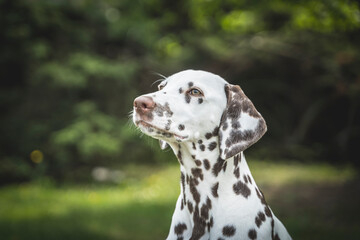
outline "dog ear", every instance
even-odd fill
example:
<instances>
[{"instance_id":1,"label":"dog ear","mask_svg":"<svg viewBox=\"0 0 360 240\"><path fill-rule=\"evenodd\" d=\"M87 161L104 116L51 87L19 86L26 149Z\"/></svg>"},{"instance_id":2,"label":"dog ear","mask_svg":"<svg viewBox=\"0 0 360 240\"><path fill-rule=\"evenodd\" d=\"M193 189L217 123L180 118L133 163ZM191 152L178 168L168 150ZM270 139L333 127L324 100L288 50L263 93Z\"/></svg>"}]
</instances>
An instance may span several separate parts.
<instances>
[{"instance_id":1,"label":"dog ear","mask_svg":"<svg viewBox=\"0 0 360 240\"><path fill-rule=\"evenodd\" d=\"M164 150L169 146L168 143L162 140L159 140L160 146L161 149Z\"/></svg>"},{"instance_id":2,"label":"dog ear","mask_svg":"<svg viewBox=\"0 0 360 240\"><path fill-rule=\"evenodd\" d=\"M267 129L265 121L261 115L256 109L248 97L247 97L239 86L227 84L225 87L225 91L227 98L227 106L222 116L219 128L219 142L221 158L226 159L230 158L243 151L259 140L263 136Z\"/></svg>"}]
</instances>

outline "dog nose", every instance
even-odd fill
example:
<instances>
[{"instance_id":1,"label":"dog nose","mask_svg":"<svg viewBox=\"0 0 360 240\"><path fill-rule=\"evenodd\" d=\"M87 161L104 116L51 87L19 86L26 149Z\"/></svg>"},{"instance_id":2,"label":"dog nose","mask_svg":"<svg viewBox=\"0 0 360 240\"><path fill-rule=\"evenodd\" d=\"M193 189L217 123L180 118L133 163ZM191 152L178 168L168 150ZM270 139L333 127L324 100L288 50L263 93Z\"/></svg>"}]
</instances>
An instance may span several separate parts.
<instances>
[{"instance_id":1,"label":"dog nose","mask_svg":"<svg viewBox=\"0 0 360 240\"><path fill-rule=\"evenodd\" d=\"M134 101L134 106L136 111L140 113L145 113L150 111L155 108L155 103L151 97L145 96L139 96L141 97L137 97Z\"/></svg>"}]
</instances>

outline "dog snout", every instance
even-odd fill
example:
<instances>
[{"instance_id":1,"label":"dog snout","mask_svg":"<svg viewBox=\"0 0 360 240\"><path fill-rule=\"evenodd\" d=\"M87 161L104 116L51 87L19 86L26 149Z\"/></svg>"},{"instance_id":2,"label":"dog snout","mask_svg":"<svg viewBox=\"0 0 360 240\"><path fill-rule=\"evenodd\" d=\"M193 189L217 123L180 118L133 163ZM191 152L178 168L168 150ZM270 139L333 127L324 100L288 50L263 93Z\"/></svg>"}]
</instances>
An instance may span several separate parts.
<instances>
[{"instance_id":1,"label":"dog snout","mask_svg":"<svg viewBox=\"0 0 360 240\"><path fill-rule=\"evenodd\" d=\"M152 98L147 96L139 96L141 97L137 97L134 101L134 105L136 112L138 112L140 114L144 113L148 113L152 111L156 105Z\"/></svg>"}]
</instances>

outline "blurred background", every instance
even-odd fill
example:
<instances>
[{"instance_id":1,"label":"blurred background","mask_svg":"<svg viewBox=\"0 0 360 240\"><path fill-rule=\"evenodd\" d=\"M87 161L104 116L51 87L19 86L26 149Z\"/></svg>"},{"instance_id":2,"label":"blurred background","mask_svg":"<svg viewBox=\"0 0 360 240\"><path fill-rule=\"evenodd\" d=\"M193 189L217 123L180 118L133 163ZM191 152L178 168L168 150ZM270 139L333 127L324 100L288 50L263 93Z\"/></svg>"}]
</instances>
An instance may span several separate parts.
<instances>
[{"instance_id":1,"label":"blurred background","mask_svg":"<svg viewBox=\"0 0 360 240\"><path fill-rule=\"evenodd\" d=\"M178 164L171 150L161 151L156 141L140 134L129 120L133 100L136 96L157 90L152 83L158 79L188 68L205 70L218 74L231 83L240 85L267 121L268 133L245 154L254 176L277 216L282 220L294 239L360 239L360 233L360 183L358 175L360 166L359 148L360 142L360 1L356 0L181 0L171 1L157 0L0 0L0 109L0 239L153 239L165 239L179 189L179 175Z\"/></svg>"}]
</instances>

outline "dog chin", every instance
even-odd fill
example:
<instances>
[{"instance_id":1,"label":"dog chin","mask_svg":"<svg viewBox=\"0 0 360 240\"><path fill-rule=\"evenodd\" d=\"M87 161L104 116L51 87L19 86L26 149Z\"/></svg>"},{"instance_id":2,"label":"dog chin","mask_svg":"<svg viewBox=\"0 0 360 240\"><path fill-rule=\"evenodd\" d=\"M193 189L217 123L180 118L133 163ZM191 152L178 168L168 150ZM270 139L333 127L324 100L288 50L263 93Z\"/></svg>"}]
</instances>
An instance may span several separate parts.
<instances>
[{"instance_id":1,"label":"dog chin","mask_svg":"<svg viewBox=\"0 0 360 240\"><path fill-rule=\"evenodd\" d=\"M173 142L172 141L182 142L188 138L188 136L181 136L177 134L169 132L161 128L157 127L142 120L138 120L140 121L136 121L135 123L143 133L151 137L161 140Z\"/></svg>"}]
</instances>

